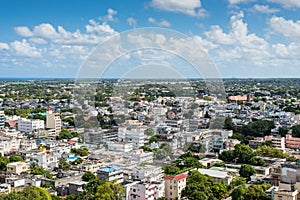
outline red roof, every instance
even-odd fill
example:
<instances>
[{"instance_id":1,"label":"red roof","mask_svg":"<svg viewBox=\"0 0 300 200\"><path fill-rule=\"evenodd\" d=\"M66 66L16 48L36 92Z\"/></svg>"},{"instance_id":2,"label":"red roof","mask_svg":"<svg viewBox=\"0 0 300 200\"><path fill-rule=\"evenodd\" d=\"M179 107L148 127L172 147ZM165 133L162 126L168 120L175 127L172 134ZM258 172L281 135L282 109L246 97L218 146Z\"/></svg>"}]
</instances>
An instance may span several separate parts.
<instances>
[{"instance_id":1,"label":"red roof","mask_svg":"<svg viewBox=\"0 0 300 200\"><path fill-rule=\"evenodd\" d=\"M175 176L165 176L165 180L171 180L176 179L178 181L186 178L187 176L185 174L181 173L182 174L179 174Z\"/></svg>"}]
</instances>

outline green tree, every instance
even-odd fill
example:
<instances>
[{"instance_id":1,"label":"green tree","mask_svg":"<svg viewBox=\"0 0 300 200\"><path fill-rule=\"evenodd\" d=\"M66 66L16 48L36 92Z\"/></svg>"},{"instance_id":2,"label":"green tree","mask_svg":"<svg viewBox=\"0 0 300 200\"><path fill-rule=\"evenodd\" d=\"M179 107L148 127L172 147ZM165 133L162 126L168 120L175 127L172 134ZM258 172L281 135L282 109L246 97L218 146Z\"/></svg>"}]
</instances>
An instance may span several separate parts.
<instances>
[{"instance_id":1,"label":"green tree","mask_svg":"<svg viewBox=\"0 0 300 200\"><path fill-rule=\"evenodd\" d=\"M65 158L61 158L59 161L58 166L59 169L65 170L69 170L71 168L71 164L68 163Z\"/></svg>"},{"instance_id":2,"label":"green tree","mask_svg":"<svg viewBox=\"0 0 300 200\"><path fill-rule=\"evenodd\" d=\"M246 185L241 185L243 186L238 187L233 190L231 194L232 200L245 200L244 196L247 190L245 186Z\"/></svg>"},{"instance_id":3,"label":"green tree","mask_svg":"<svg viewBox=\"0 0 300 200\"><path fill-rule=\"evenodd\" d=\"M15 162L24 161L22 157L21 156L17 156L13 155L9 157L9 162Z\"/></svg>"},{"instance_id":4,"label":"green tree","mask_svg":"<svg viewBox=\"0 0 300 200\"><path fill-rule=\"evenodd\" d=\"M154 136L151 136L149 140L149 142L150 144L154 142L158 142L158 138Z\"/></svg>"},{"instance_id":5,"label":"green tree","mask_svg":"<svg viewBox=\"0 0 300 200\"><path fill-rule=\"evenodd\" d=\"M98 186L97 191L95 195L95 199L98 200L122 200L122 196L124 192L121 184L114 184L113 182L107 181L105 184Z\"/></svg>"},{"instance_id":6,"label":"green tree","mask_svg":"<svg viewBox=\"0 0 300 200\"><path fill-rule=\"evenodd\" d=\"M248 179L249 181L250 177L251 176L256 173L256 170L250 165L246 164L242 164L240 169L239 172L240 176L241 176Z\"/></svg>"},{"instance_id":7,"label":"green tree","mask_svg":"<svg viewBox=\"0 0 300 200\"><path fill-rule=\"evenodd\" d=\"M295 137L300 137L300 124L293 126L292 129L292 136Z\"/></svg>"},{"instance_id":8,"label":"green tree","mask_svg":"<svg viewBox=\"0 0 300 200\"><path fill-rule=\"evenodd\" d=\"M149 128L145 130L144 133L145 135L149 136L153 136L154 134L154 130L151 128Z\"/></svg>"},{"instance_id":9,"label":"green tree","mask_svg":"<svg viewBox=\"0 0 300 200\"><path fill-rule=\"evenodd\" d=\"M96 177L92 172L88 171L84 173L82 177L82 180L85 181L89 182L90 181L96 179Z\"/></svg>"}]
</instances>

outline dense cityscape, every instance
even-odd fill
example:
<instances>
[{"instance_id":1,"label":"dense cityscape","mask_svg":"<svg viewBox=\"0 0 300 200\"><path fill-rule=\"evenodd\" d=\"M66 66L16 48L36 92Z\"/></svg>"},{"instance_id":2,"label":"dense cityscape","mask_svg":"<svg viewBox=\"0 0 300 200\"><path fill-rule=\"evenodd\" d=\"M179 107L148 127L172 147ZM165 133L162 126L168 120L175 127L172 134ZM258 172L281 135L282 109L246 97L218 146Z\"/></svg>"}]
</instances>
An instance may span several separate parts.
<instances>
[{"instance_id":1,"label":"dense cityscape","mask_svg":"<svg viewBox=\"0 0 300 200\"><path fill-rule=\"evenodd\" d=\"M268 199L293 198L298 195L297 187L300 182L298 178L300 138L299 79L225 79L223 83L226 91L226 99L222 102L210 94L203 80L185 80L191 87L182 87L182 90L193 90L193 96L177 96L165 85L151 81L145 84L137 84L127 99L112 95L118 86L117 80L89 81L80 84L70 80L16 81L1 81L0 86L0 123L1 135L0 146L1 194L0 199L29 199L38 194L41 199L199 199ZM74 95L76 88L86 88L87 84L97 86L94 102L95 107L90 105L93 100L85 100L81 103ZM221 128L211 125L222 124ZM221 102L223 109L218 106Z\"/></svg>"}]
</instances>

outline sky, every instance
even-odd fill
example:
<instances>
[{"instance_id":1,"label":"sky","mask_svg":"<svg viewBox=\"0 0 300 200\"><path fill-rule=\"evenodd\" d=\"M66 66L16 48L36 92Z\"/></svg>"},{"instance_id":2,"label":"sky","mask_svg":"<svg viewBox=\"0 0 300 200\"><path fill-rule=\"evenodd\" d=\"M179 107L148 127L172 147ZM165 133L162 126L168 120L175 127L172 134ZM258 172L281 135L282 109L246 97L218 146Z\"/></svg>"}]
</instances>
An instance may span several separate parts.
<instances>
[{"instance_id":1,"label":"sky","mask_svg":"<svg viewBox=\"0 0 300 200\"><path fill-rule=\"evenodd\" d=\"M81 68L94 50L116 35L121 35L127 31L134 31L142 28L153 27L161 28L183 34L187 37L184 42L173 41L172 48L180 49L190 38L193 42L189 50L197 55L193 50L201 48L213 62L221 77L226 78L282 78L287 77L300 78L300 0L294 0L144 0L25 0L1 0L0 8L0 77L26 77L43 78L47 77L60 78L76 78ZM177 64L173 61L172 66ZM134 41L139 41L137 37Z\"/></svg>"}]
</instances>

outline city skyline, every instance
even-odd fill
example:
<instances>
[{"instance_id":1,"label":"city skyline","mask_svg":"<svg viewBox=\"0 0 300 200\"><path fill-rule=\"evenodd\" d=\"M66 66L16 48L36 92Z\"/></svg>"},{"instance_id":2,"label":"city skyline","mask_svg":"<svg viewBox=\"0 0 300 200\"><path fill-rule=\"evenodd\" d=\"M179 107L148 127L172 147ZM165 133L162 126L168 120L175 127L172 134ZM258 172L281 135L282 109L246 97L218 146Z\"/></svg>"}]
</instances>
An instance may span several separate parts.
<instances>
[{"instance_id":1,"label":"city skyline","mask_svg":"<svg viewBox=\"0 0 300 200\"><path fill-rule=\"evenodd\" d=\"M132 29L148 27L158 27L170 29L184 34L196 41L211 58L222 77L227 78L233 77L250 78L300 77L298 66L300 56L300 20L297 14L300 8L300 2L296 0L265 0L261 1L251 0L188 0L183 2L172 0L161 1L157 0L139 1L129 0L120 2L95 0L87 2L79 1L43 1L31 0L26 2L14 1L3 1L0 10L0 25L1 29L0 44L0 64L1 72L0 77L36 77L75 78L80 67L89 54L99 43L103 42L112 36Z\"/></svg>"}]
</instances>

